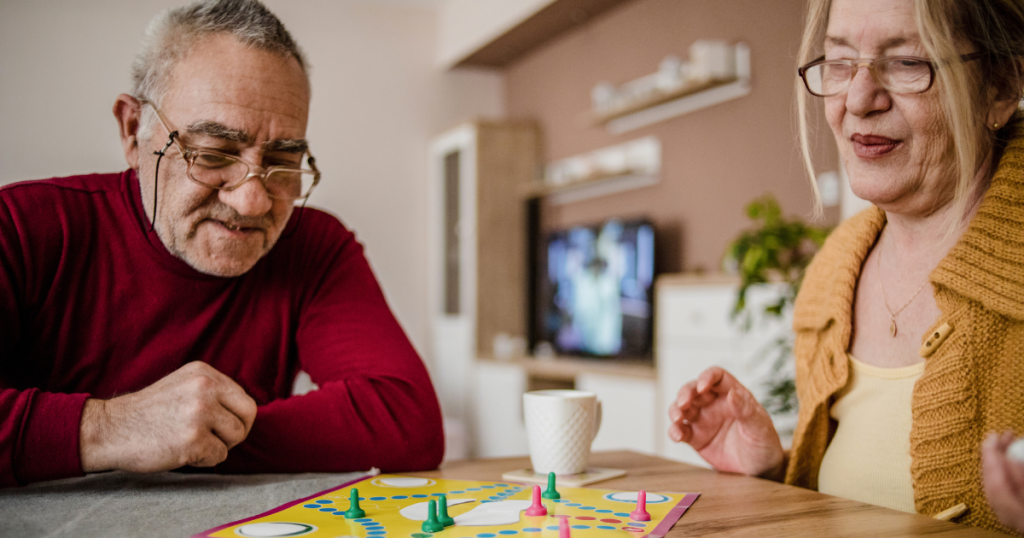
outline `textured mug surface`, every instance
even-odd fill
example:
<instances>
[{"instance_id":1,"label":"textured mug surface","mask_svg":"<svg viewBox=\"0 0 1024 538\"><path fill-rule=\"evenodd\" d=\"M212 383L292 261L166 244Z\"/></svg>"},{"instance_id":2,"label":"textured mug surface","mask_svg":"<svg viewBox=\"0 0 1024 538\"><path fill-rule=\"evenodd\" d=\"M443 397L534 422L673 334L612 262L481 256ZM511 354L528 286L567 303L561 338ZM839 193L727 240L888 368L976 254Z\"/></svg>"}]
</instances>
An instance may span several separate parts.
<instances>
[{"instance_id":1,"label":"textured mug surface","mask_svg":"<svg viewBox=\"0 0 1024 538\"><path fill-rule=\"evenodd\" d=\"M586 468L591 445L599 430L601 419L601 405L594 393L574 390L546 390L524 393L524 415L529 443L531 462L535 473L575 474L583 472Z\"/></svg>"}]
</instances>

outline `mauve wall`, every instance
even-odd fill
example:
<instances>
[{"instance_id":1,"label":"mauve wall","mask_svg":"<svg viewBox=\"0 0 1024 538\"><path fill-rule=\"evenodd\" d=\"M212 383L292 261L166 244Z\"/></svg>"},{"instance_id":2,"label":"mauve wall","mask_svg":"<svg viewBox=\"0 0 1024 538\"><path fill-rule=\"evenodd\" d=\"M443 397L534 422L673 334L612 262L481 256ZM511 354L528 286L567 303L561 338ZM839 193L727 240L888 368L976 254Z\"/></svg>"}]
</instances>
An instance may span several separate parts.
<instances>
[{"instance_id":1,"label":"mauve wall","mask_svg":"<svg viewBox=\"0 0 1024 538\"><path fill-rule=\"evenodd\" d=\"M544 139L544 159L548 162L648 135L656 135L662 142L663 161L661 182L654 186L559 206L544 205L544 230L597 222L613 216L628 218L646 216L654 222L659 235L659 271L670 272L718 269L725 247L748 223L743 208L750 200L770 191L778 198L786 214L810 217L813 197L798 154L794 96L795 66L802 25L804 0L634 0L543 47L505 69L507 111L510 117L534 118L541 125ZM752 92L747 96L616 136L599 127L588 127L582 118L590 109L590 89L603 79L618 85L656 71L659 62L670 53L686 59L690 45L699 38L747 42L752 50ZM839 159L827 137L816 155L819 171L834 169ZM838 215L832 209L825 214L833 222Z\"/></svg>"}]
</instances>

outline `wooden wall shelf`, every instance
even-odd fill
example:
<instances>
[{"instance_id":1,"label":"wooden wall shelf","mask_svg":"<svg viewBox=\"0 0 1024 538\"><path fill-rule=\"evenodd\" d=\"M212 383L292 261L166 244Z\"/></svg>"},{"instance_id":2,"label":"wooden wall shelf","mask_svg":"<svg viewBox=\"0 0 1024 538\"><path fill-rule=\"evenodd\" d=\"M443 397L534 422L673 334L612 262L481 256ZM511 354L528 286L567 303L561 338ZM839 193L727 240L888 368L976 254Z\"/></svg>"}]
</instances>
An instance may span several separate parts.
<instances>
[{"instance_id":1,"label":"wooden wall shelf","mask_svg":"<svg viewBox=\"0 0 1024 538\"><path fill-rule=\"evenodd\" d=\"M590 123L597 126L606 125L612 121L664 103L726 85L737 81L736 77L728 80L713 80L694 82L671 92L657 93L644 101L633 103L621 109L615 110L602 114L591 114Z\"/></svg>"},{"instance_id":2,"label":"wooden wall shelf","mask_svg":"<svg viewBox=\"0 0 1024 538\"><path fill-rule=\"evenodd\" d=\"M491 358L481 358L477 360L491 364L502 364L518 366L524 369L529 376L539 377L562 380L574 380L578 375L587 373L645 379L656 379L658 373L652 359L591 359L587 358L558 356L551 358L522 358L503 360L499 360Z\"/></svg>"},{"instance_id":3,"label":"wooden wall shelf","mask_svg":"<svg viewBox=\"0 0 1024 538\"><path fill-rule=\"evenodd\" d=\"M658 93L643 101L600 115L591 115L592 124L606 126L609 132L616 135L744 96L750 93L750 49L745 43L736 43L735 48L737 77L727 80L711 80L692 83L672 92Z\"/></svg>"}]
</instances>

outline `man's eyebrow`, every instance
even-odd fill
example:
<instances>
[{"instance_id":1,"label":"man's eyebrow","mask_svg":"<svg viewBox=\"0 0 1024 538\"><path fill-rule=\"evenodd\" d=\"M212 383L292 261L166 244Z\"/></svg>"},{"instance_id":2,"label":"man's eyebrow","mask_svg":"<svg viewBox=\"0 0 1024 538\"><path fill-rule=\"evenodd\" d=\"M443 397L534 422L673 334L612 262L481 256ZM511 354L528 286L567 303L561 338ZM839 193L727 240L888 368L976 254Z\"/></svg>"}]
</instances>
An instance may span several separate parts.
<instances>
[{"instance_id":1,"label":"man's eyebrow","mask_svg":"<svg viewBox=\"0 0 1024 538\"><path fill-rule=\"evenodd\" d=\"M188 126L187 132L191 134L200 134L242 144L249 144L253 143L253 137L245 131L228 127L220 123L208 120L200 120ZM262 145L264 150L270 152L303 153L308 149L308 142L304 139L277 139L266 142Z\"/></svg>"},{"instance_id":2,"label":"man's eyebrow","mask_svg":"<svg viewBox=\"0 0 1024 538\"><path fill-rule=\"evenodd\" d=\"M187 128L187 132L191 134L200 134L243 144L252 144L253 138L251 135L242 130L230 128L222 124L208 120L201 120L191 124Z\"/></svg>"},{"instance_id":3,"label":"man's eyebrow","mask_svg":"<svg viewBox=\"0 0 1024 538\"><path fill-rule=\"evenodd\" d=\"M304 139L274 139L263 144L263 149L268 152L305 153L308 148L308 142Z\"/></svg>"}]
</instances>

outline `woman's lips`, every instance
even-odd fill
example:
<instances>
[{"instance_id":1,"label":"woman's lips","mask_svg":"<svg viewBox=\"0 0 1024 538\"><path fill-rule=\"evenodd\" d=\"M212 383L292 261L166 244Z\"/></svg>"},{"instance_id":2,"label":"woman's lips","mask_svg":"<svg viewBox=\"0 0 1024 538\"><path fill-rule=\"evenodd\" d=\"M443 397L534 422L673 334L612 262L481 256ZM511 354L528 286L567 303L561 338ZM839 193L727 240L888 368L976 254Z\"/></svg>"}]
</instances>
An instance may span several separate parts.
<instances>
[{"instance_id":1,"label":"woman's lips","mask_svg":"<svg viewBox=\"0 0 1024 538\"><path fill-rule=\"evenodd\" d=\"M851 139L855 153L859 158L872 159L882 157L894 151L902 142L886 137L874 135L854 134Z\"/></svg>"}]
</instances>

